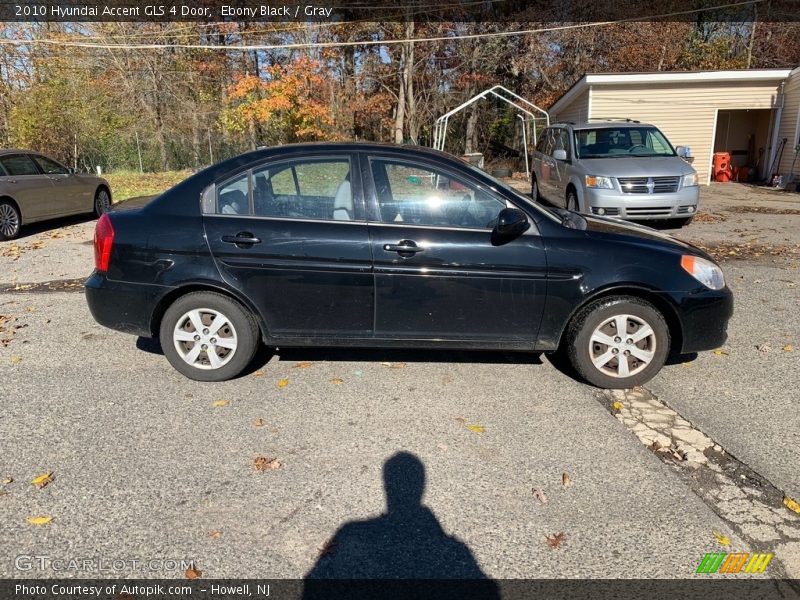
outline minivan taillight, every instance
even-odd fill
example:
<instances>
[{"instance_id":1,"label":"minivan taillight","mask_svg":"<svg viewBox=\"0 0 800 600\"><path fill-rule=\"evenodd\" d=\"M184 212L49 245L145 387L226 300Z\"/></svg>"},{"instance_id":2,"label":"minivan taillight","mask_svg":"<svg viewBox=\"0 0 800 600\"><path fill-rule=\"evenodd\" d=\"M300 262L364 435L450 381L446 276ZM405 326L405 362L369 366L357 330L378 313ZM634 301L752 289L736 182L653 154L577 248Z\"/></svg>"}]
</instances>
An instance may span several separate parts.
<instances>
[{"instance_id":1,"label":"minivan taillight","mask_svg":"<svg viewBox=\"0 0 800 600\"><path fill-rule=\"evenodd\" d=\"M94 243L95 267L97 271L104 272L108 270L113 242L115 232L108 214L103 214L98 221L95 228Z\"/></svg>"}]
</instances>

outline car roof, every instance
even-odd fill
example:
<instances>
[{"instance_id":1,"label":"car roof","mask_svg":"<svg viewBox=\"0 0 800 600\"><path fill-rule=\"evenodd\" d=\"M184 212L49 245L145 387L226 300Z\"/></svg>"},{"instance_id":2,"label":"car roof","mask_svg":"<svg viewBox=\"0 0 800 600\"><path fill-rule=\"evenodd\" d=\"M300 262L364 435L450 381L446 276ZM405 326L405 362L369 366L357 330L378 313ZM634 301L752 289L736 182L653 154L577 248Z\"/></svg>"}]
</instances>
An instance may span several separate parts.
<instances>
[{"instance_id":1,"label":"car roof","mask_svg":"<svg viewBox=\"0 0 800 600\"><path fill-rule=\"evenodd\" d=\"M411 144L400 144L360 141L352 142L311 142L293 143L274 146L265 146L249 152L244 155L267 156L278 155L282 153L294 153L299 150L307 149L314 150L346 151L350 152L359 151L364 151L368 152L378 150L389 152L395 152L412 151L437 157L450 159L459 158L452 154L427 147Z\"/></svg>"},{"instance_id":2,"label":"car roof","mask_svg":"<svg viewBox=\"0 0 800 600\"><path fill-rule=\"evenodd\" d=\"M11 148L4 149L6 148L0 148L0 155L15 154L23 153L24 154L41 154L31 150L17 149Z\"/></svg>"},{"instance_id":3,"label":"car roof","mask_svg":"<svg viewBox=\"0 0 800 600\"><path fill-rule=\"evenodd\" d=\"M585 121L581 122L564 122L552 123L550 126L572 127L574 129L598 129L634 127L654 127L654 125L647 123L630 120L612 120Z\"/></svg>"}]
</instances>

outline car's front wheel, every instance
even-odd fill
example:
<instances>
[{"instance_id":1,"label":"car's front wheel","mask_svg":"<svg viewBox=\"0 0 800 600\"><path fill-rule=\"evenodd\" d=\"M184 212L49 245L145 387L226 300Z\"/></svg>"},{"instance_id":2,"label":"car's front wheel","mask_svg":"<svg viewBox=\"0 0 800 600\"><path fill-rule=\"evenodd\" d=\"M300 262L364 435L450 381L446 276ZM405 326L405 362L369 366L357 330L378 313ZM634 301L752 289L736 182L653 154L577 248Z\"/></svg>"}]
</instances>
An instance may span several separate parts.
<instances>
[{"instance_id":1,"label":"car's front wheel","mask_svg":"<svg viewBox=\"0 0 800 600\"><path fill-rule=\"evenodd\" d=\"M108 212L111 206L111 198L109 192L103 188L99 188L95 194L94 209L95 215L99 217Z\"/></svg>"},{"instance_id":2,"label":"car's front wheel","mask_svg":"<svg viewBox=\"0 0 800 600\"><path fill-rule=\"evenodd\" d=\"M661 313L651 304L639 298L628 296L614 296L600 299L583 308L570 323L567 339L567 353L574 368L587 382L602 388L625 389L647 382L661 369L669 353L670 343L669 329Z\"/></svg>"},{"instance_id":3,"label":"car's front wheel","mask_svg":"<svg viewBox=\"0 0 800 600\"><path fill-rule=\"evenodd\" d=\"M17 207L11 202L3 199L0 203L0 241L11 240L16 238L19 234L21 226L21 216Z\"/></svg>"},{"instance_id":4,"label":"car's front wheel","mask_svg":"<svg viewBox=\"0 0 800 600\"><path fill-rule=\"evenodd\" d=\"M190 379L213 382L224 381L239 375L253 359L259 343L258 326L252 315L236 301L226 296L211 292L193 292L179 298L165 311L160 328L160 342L165 355L174 368Z\"/></svg>"}]
</instances>

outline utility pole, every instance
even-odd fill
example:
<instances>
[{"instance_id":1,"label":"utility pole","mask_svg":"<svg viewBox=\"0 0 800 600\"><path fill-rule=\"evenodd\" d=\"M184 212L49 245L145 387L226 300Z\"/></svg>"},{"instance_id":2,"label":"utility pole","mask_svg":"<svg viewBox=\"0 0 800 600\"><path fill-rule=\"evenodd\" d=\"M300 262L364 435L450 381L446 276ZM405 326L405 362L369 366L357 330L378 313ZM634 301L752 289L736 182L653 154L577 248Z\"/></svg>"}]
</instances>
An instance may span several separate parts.
<instances>
[{"instance_id":1,"label":"utility pole","mask_svg":"<svg viewBox=\"0 0 800 600\"><path fill-rule=\"evenodd\" d=\"M135 130L135 135L137 150L139 164L140 172L141 174L143 171L142 157L141 154L140 145L139 141L138 130Z\"/></svg>"}]
</instances>

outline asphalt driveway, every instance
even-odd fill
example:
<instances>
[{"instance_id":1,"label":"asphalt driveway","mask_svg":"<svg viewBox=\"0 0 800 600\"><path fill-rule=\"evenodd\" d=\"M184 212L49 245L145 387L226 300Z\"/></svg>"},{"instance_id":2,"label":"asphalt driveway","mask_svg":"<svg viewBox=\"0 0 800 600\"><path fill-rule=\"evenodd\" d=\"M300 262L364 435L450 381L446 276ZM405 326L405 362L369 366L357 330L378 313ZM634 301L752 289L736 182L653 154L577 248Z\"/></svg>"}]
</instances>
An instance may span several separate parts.
<instances>
[{"instance_id":1,"label":"asphalt driveway","mask_svg":"<svg viewBox=\"0 0 800 600\"><path fill-rule=\"evenodd\" d=\"M19 555L44 554L55 558L102 557L118 566L97 575L182 576L189 561L208 577L295 577L345 568L391 576L423 568L437 577L458 570L489 577L691 577L705 552L755 549L760 542L693 493L679 474L643 444L603 405L599 392L560 373L545 357L492 353L284 350L268 355L245 377L221 384L202 384L185 379L170 368L155 343L103 329L89 315L78 283L91 269L91 223L72 223L0 245L0 373L4 400L0 418L0 478L0 513L4 543L0 545L0 577L79 576L87 573L20 570ZM797 230L799 216L756 214L759 230L778 230L758 243L785 249L742 260L732 255L723 265L737 301L728 344L721 351L669 366L646 388L782 491L800 497L797 473L800 422L794 397L798 384L798 258L781 234ZM718 246L752 225L749 213L725 212L724 206L712 211L725 219L694 222L681 236ZM793 512L783 509L784 533L774 544L777 568L800 574L800 535L794 537ZM377 549L388 538L396 550L391 565ZM40 489L30 481L48 472L53 479ZM28 522L34 517L53 517L44 525ZM716 230L728 226L728 239Z\"/></svg>"}]
</instances>

